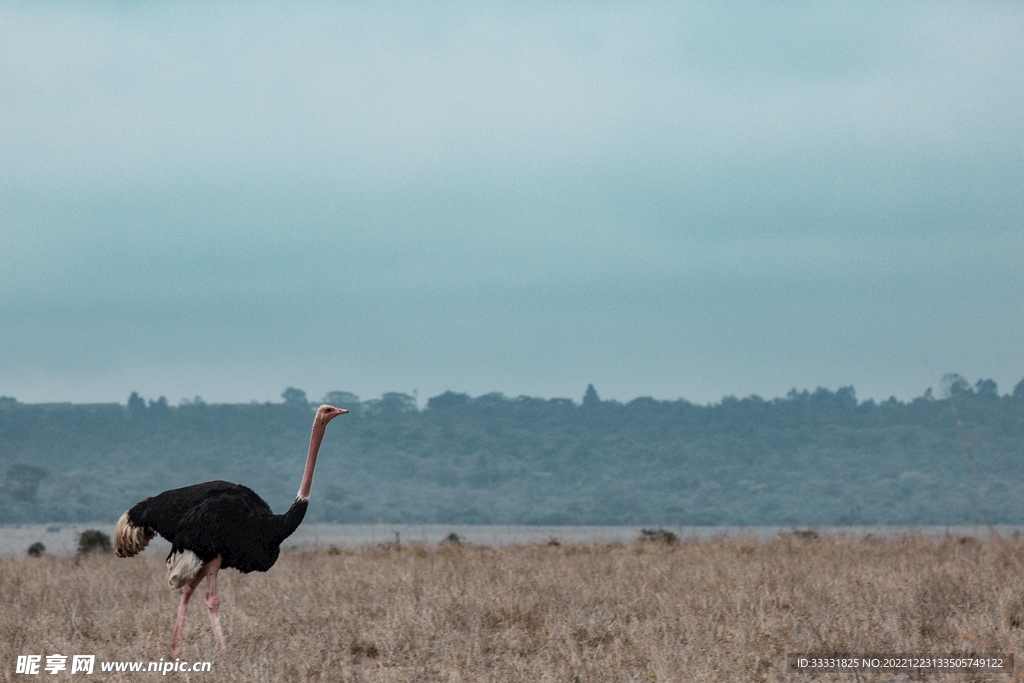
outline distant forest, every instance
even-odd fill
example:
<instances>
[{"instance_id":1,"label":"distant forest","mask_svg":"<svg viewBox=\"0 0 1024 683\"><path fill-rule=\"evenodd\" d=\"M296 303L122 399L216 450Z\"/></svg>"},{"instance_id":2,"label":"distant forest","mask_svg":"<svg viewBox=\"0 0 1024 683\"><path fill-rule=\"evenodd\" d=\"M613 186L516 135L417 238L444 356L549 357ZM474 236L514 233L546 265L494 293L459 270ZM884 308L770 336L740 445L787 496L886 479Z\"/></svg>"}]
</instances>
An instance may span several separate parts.
<instances>
[{"instance_id":1,"label":"distant forest","mask_svg":"<svg viewBox=\"0 0 1024 683\"><path fill-rule=\"evenodd\" d=\"M446 393L429 399L422 410L409 395L391 392L367 402L348 392L331 392L322 400L352 410L331 424L320 455L307 521L350 523L399 523L725 525L807 525L1024 523L1024 380L1005 396L990 379L971 384L960 375L946 375L940 397L930 391L910 401L858 401L853 387L796 391L777 399L728 397L712 405L638 398L627 403L602 400L591 385L581 401ZM314 408L303 391L289 387L280 403L206 404L199 398L176 406L132 394L126 404L23 404L7 396L0 400L0 523L112 521L134 502L169 488L223 478L253 487L279 512L287 508L298 489Z\"/></svg>"}]
</instances>

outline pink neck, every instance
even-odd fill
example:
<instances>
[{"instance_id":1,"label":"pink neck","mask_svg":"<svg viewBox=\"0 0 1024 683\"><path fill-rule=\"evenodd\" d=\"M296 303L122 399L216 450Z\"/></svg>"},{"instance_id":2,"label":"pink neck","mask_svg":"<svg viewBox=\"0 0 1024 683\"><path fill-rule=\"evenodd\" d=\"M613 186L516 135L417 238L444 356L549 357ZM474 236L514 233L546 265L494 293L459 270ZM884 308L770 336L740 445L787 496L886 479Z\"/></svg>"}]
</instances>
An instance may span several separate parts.
<instances>
[{"instance_id":1,"label":"pink neck","mask_svg":"<svg viewBox=\"0 0 1024 683\"><path fill-rule=\"evenodd\" d=\"M313 476L319 449L325 433L326 422L320 420L318 416L313 425L306 464L298 495L299 499L308 500L310 493Z\"/></svg>"}]
</instances>

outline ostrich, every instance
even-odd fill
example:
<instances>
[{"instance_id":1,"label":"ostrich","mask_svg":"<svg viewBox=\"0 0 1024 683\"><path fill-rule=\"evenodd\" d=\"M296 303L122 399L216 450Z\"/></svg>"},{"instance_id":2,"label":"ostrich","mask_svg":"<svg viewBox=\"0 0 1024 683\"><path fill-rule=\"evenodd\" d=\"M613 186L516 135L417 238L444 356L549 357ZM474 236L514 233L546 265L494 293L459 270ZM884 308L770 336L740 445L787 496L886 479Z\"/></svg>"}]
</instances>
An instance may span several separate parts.
<instances>
[{"instance_id":1,"label":"ostrich","mask_svg":"<svg viewBox=\"0 0 1024 683\"><path fill-rule=\"evenodd\" d=\"M349 411L323 404L316 413L305 468L297 497L286 513L276 516L265 501L248 487L223 481L212 481L166 491L138 503L121 516L115 528L115 550L118 557L131 557L142 551L157 533L173 544L166 560L169 588L181 590L171 649L172 658L179 654L189 600L196 587L205 578L207 582L205 600L215 638L221 649L226 647L220 623L216 581L218 571L223 568L234 568L244 573L269 570L278 559L281 543L296 530L306 512L317 455L329 421Z\"/></svg>"}]
</instances>

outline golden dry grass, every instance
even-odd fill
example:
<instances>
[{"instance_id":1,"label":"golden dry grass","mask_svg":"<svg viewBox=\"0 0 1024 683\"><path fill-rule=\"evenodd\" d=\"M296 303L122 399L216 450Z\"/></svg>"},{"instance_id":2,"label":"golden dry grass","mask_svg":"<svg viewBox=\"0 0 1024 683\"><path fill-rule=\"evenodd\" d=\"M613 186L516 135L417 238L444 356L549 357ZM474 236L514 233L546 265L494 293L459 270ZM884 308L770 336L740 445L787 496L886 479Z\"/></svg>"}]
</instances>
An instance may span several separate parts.
<instances>
[{"instance_id":1,"label":"golden dry grass","mask_svg":"<svg viewBox=\"0 0 1024 683\"><path fill-rule=\"evenodd\" d=\"M270 573L245 575L227 569L219 581L228 651L216 652L201 598L192 601L182 658L213 661L212 674L168 674L173 679L223 681L778 681L811 677L785 674L785 654L797 651L893 652L1016 651L1022 643L1024 618L1024 541L908 537L892 540L788 537L770 542L727 540L678 543L528 545L492 549L449 545L285 552ZM178 592L167 591L161 558L0 558L0 680L28 680L14 674L14 658L20 654L96 654L98 660L156 660L167 655ZM946 675L927 680L1008 680L1007 676ZM156 674L121 674L103 680L141 680ZM900 679L889 674L865 677L875 682Z\"/></svg>"}]
</instances>

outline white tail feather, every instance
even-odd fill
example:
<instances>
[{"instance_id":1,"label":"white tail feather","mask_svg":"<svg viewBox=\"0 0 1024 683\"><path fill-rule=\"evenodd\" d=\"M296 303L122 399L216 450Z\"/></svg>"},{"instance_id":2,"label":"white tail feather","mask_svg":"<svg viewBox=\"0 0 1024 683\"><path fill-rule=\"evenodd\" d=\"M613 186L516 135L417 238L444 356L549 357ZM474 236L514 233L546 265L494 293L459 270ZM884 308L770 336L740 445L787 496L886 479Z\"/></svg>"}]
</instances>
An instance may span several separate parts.
<instances>
[{"instance_id":1,"label":"white tail feather","mask_svg":"<svg viewBox=\"0 0 1024 683\"><path fill-rule=\"evenodd\" d=\"M116 525L114 534L115 552L118 557L131 557L142 551L154 536L153 530L135 526L130 520L126 511L119 519Z\"/></svg>"}]
</instances>

